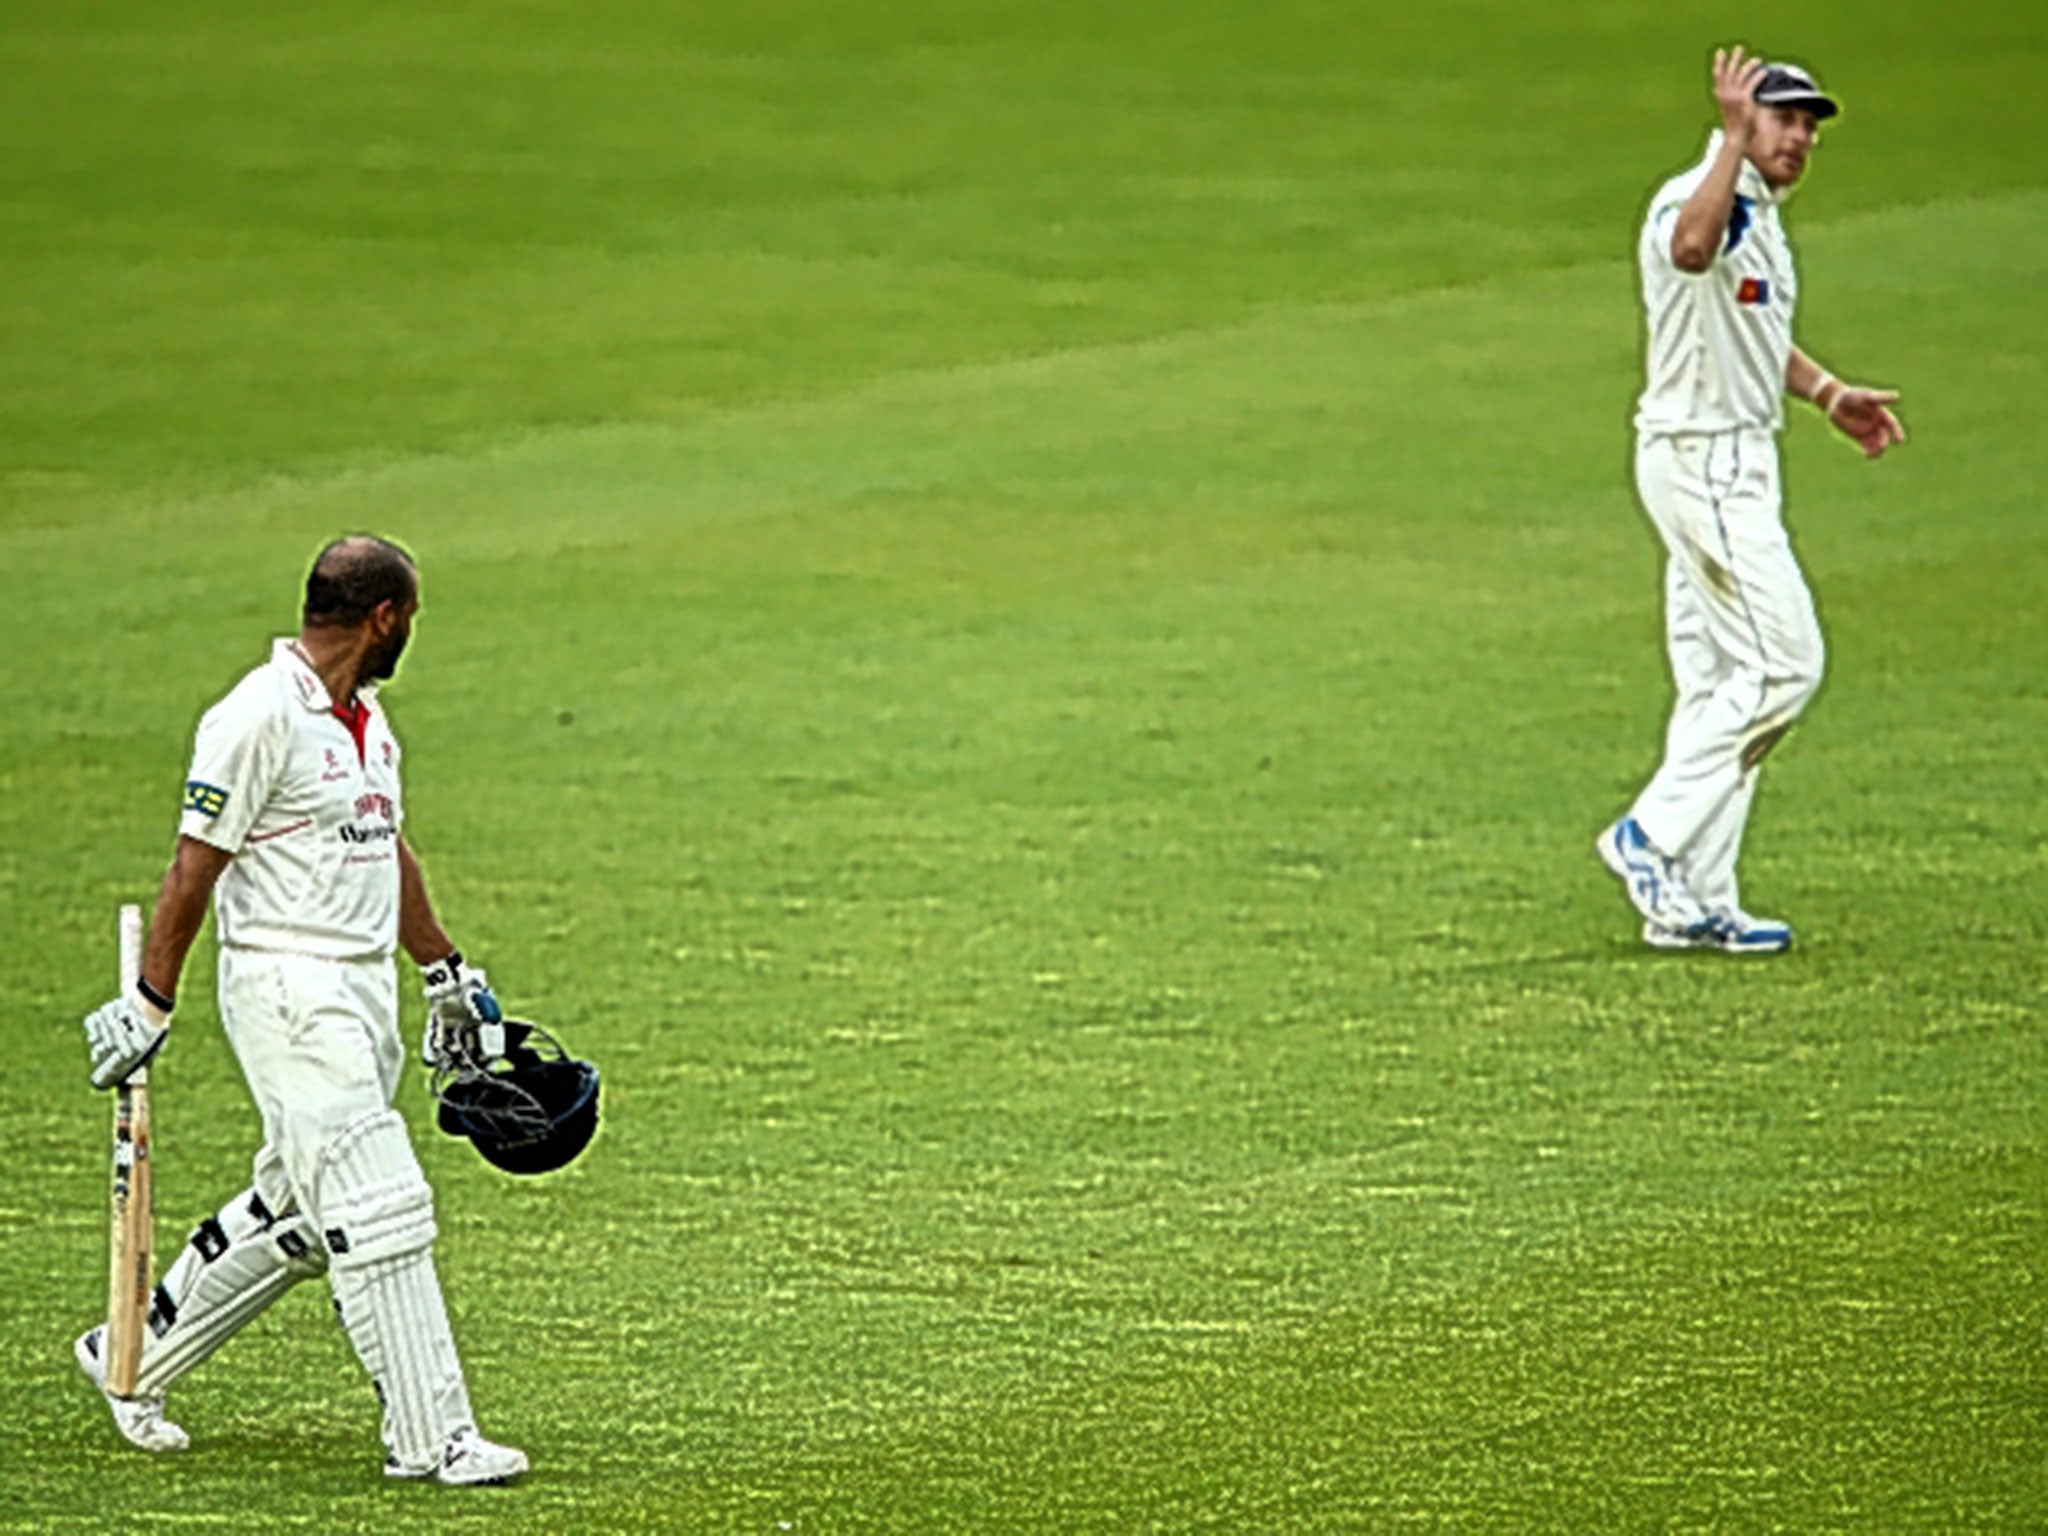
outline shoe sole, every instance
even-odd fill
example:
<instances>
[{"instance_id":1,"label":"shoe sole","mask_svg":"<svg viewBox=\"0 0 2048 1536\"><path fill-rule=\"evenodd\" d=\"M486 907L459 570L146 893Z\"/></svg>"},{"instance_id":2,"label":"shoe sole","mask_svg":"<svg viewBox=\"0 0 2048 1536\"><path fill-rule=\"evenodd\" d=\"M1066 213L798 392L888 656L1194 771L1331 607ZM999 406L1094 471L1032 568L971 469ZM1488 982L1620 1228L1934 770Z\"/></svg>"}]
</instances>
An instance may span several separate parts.
<instances>
[{"instance_id":1,"label":"shoe sole","mask_svg":"<svg viewBox=\"0 0 2048 1536\"><path fill-rule=\"evenodd\" d=\"M492 1474L472 1476L448 1476L445 1468L433 1469L411 1469L388 1459L383 1469L385 1477L393 1480L430 1481L449 1486L481 1486L506 1484L526 1474L530 1465L526 1458L522 1455L517 1466Z\"/></svg>"},{"instance_id":2,"label":"shoe sole","mask_svg":"<svg viewBox=\"0 0 2048 1536\"><path fill-rule=\"evenodd\" d=\"M436 1475L436 1481L449 1486L482 1486L506 1484L525 1475L530 1467L525 1457L521 1456L517 1466L485 1475L467 1476L450 1476L446 1469Z\"/></svg>"},{"instance_id":3,"label":"shoe sole","mask_svg":"<svg viewBox=\"0 0 2048 1536\"><path fill-rule=\"evenodd\" d=\"M1729 943L1708 935L1693 937L1646 922L1642 939L1647 947L1664 952L1698 951L1743 956L1770 956L1786 953L1792 946L1791 936L1765 943Z\"/></svg>"}]
</instances>

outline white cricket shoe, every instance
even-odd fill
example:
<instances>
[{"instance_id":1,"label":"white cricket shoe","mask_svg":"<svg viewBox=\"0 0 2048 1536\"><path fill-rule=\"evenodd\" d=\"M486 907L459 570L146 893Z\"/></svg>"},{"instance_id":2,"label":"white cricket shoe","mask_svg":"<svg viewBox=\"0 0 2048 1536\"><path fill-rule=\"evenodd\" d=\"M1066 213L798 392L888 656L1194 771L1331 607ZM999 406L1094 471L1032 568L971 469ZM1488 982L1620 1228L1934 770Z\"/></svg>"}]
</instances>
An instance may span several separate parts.
<instances>
[{"instance_id":1,"label":"white cricket shoe","mask_svg":"<svg viewBox=\"0 0 2048 1536\"><path fill-rule=\"evenodd\" d=\"M495 1444L485 1439L471 1426L456 1431L445 1444L438 1463L430 1468L407 1467L388 1451L384 1469L386 1477L400 1479L430 1479L448 1485L502 1484L523 1475L529 1468L528 1458L522 1450Z\"/></svg>"},{"instance_id":2,"label":"white cricket shoe","mask_svg":"<svg viewBox=\"0 0 2048 1536\"><path fill-rule=\"evenodd\" d=\"M1645 921L1643 933L1644 942L1652 948L1668 950L1714 950L1731 954L1764 955L1783 953L1792 947L1793 938L1790 926L1781 920L1756 917L1738 910L1710 915L1703 929L1689 933Z\"/></svg>"},{"instance_id":3,"label":"white cricket shoe","mask_svg":"<svg viewBox=\"0 0 2048 1536\"><path fill-rule=\"evenodd\" d=\"M103 1395L119 1432L132 1444L152 1453L188 1449L189 1437L181 1427L163 1418L164 1398L160 1395L122 1398L106 1390L103 1350L104 1324L88 1330L74 1342L74 1355L81 1370Z\"/></svg>"},{"instance_id":4,"label":"white cricket shoe","mask_svg":"<svg viewBox=\"0 0 2048 1536\"><path fill-rule=\"evenodd\" d=\"M1673 861L1652 845L1634 817L1624 817L1604 832L1597 841L1597 852L1610 871L1624 884L1630 900L1648 924L1689 937L1704 932L1710 918Z\"/></svg>"}]
</instances>

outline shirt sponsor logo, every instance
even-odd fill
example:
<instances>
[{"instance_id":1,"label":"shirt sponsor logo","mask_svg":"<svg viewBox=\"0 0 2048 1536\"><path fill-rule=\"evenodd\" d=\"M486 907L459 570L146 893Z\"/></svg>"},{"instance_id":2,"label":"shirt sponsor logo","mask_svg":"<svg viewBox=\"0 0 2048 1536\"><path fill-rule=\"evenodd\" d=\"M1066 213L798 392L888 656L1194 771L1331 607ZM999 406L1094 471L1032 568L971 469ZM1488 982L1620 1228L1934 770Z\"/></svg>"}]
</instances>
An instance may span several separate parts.
<instances>
[{"instance_id":1,"label":"shirt sponsor logo","mask_svg":"<svg viewBox=\"0 0 2048 1536\"><path fill-rule=\"evenodd\" d=\"M1764 305L1770 303L1770 286L1768 280L1750 277L1742 279L1737 292L1738 302L1748 305Z\"/></svg>"},{"instance_id":2,"label":"shirt sponsor logo","mask_svg":"<svg viewBox=\"0 0 2048 1536\"><path fill-rule=\"evenodd\" d=\"M211 818L217 818L224 810L229 800L229 791L199 780L190 780L186 785L183 809L194 811Z\"/></svg>"},{"instance_id":3,"label":"shirt sponsor logo","mask_svg":"<svg viewBox=\"0 0 2048 1536\"><path fill-rule=\"evenodd\" d=\"M396 837L395 808L390 796L371 791L356 798L354 808L358 822L338 827L338 834L343 841L358 845L372 844Z\"/></svg>"}]
</instances>

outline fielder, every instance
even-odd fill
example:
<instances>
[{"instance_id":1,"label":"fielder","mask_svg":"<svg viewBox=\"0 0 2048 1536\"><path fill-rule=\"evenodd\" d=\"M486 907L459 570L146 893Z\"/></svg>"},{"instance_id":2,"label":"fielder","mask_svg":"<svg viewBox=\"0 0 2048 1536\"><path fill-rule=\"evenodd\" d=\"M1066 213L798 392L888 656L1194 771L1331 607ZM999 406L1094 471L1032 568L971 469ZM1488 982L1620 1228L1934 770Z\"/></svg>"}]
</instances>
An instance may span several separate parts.
<instances>
[{"instance_id":1,"label":"fielder","mask_svg":"<svg viewBox=\"0 0 2048 1536\"><path fill-rule=\"evenodd\" d=\"M1698 166L1664 184L1652 200L1637 249L1648 328L1647 384L1637 404L1635 475L1640 497L1668 552L1665 583L1667 650L1677 693L1661 766L1626 814L1600 836L1598 850L1644 919L1643 938L1652 947L1769 955L1791 947L1791 927L1742 909L1735 869L1761 763L1809 704L1822 680L1824 647L1813 601L1783 524L1776 441L1787 393L1809 401L1873 460L1905 437L1889 406L1897 394L1843 383L1793 343L1797 275L1778 211L1806 168L1822 121L1837 115L1837 104L1799 67L1750 58L1740 46L1715 52L1712 82L1723 123Z\"/></svg>"},{"instance_id":2,"label":"fielder","mask_svg":"<svg viewBox=\"0 0 2048 1536\"><path fill-rule=\"evenodd\" d=\"M199 725L175 851L155 907L139 977L84 1021L95 1088L110 1088L152 1057L165 1039L183 966L212 898L218 919L220 1016L260 1113L265 1138L250 1185L199 1226L155 1290L134 1397L106 1397L120 1433L146 1451L184 1449L189 1437L163 1416L165 1390L298 1281L326 1274L340 1322L382 1400L387 1474L454 1484L502 1482L527 1470L527 1456L478 1434L430 1252L437 1232L430 1192L392 1099L402 1065L394 952L400 946L423 967L430 1012L423 1054L431 1065L477 1049L501 1016L483 971L465 967L430 905L419 866L404 839L398 749L376 698L377 684L392 675L419 609L418 571L405 551L380 539L352 536L324 548L307 578L302 627L206 714ZM79 1366L104 1391L103 1329L91 1329L75 1345Z\"/></svg>"}]
</instances>

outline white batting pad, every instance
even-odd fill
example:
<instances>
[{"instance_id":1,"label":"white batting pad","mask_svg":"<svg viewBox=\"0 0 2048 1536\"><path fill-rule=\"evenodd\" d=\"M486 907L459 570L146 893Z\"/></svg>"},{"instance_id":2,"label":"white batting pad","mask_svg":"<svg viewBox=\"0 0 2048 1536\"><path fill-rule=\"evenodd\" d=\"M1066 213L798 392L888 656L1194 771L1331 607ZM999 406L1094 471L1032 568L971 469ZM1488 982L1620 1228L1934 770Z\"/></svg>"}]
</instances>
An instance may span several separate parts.
<instances>
[{"instance_id":1,"label":"white batting pad","mask_svg":"<svg viewBox=\"0 0 2048 1536\"><path fill-rule=\"evenodd\" d=\"M437 1235L430 1190L414 1154L401 1116L387 1107L364 1114L344 1128L321 1156L313 1209L323 1239L336 1266L345 1269L428 1250Z\"/></svg>"},{"instance_id":2,"label":"white batting pad","mask_svg":"<svg viewBox=\"0 0 2048 1536\"><path fill-rule=\"evenodd\" d=\"M136 1389L139 1396L160 1396L172 1381L219 1349L232 1335L294 1285L327 1270L327 1255L312 1224L296 1211L276 1212L253 1187L234 1198L214 1216L199 1224L156 1288L148 1320Z\"/></svg>"},{"instance_id":3,"label":"white batting pad","mask_svg":"<svg viewBox=\"0 0 2048 1536\"><path fill-rule=\"evenodd\" d=\"M385 1108L363 1116L344 1129L322 1158L317 1222L332 1258L331 1282L341 1323L383 1401L385 1442L395 1458L409 1471L433 1468L448 1437L474 1421L430 1250L436 1234L431 1197L399 1115Z\"/></svg>"}]
</instances>

